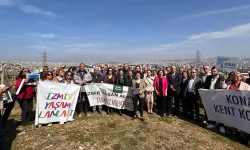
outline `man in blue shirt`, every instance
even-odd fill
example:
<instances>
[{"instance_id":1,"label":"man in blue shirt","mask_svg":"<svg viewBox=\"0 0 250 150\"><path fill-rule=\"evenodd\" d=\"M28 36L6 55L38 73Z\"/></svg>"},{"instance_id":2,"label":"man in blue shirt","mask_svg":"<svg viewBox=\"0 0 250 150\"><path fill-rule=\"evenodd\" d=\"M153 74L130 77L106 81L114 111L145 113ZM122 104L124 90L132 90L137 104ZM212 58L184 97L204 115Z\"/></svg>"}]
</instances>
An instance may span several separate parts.
<instances>
[{"instance_id":1,"label":"man in blue shirt","mask_svg":"<svg viewBox=\"0 0 250 150\"><path fill-rule=\"evenodd\" d=\"M105 66L106 65L102 64L101 63L100 68L99 74L103 77L106 75L107 71L105 70Z\"/></svg>"}]
</instances>

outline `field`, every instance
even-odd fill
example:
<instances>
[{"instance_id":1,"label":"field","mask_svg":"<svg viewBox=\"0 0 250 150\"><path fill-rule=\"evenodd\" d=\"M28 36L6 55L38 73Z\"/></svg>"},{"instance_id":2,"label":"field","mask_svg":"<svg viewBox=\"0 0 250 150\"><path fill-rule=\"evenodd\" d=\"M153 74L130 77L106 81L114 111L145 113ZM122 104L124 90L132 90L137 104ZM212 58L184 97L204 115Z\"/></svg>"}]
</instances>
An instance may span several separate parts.
<instances>
[{"instance_id":1,"label":"field","mask_svg":"<svg viewBox=\"0 0 250 150\"><path fill-rule=\"evenodd\" d=\"M150 115L146 114L144 123L139 120L133 120L128 116L120 116L116 114L110 115L105 115L93 114L89 117L77 118L76 116L74 122L69 122L63 125L55 124L50 127L45 126L40 128L37 128L32 124L25 127L20 126L20 111L18 105L16 105L13 110L5 129L5 149L22 150L33 150L31 149L40 150L65 150L72 149L81 150L85 149L87 150L91 149L96 150L107 150L111 149L118 150L153 150L157 149L176 150L190 149L194 150L199 149L214 150L249 149L246 146L234 141L233 138L225 137L214 131L207 130L201 125L196 124L191 121L187 121L173 117L169 118L162 118L156 115Z\"/></svg>"}]
</instances>

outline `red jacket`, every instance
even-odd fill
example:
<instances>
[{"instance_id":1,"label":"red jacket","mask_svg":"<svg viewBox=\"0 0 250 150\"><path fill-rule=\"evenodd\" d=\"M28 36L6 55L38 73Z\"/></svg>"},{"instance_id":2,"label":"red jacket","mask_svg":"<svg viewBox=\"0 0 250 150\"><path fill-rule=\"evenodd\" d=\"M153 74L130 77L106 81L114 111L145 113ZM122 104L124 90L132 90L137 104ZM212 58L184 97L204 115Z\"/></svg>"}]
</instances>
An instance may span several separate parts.
<instances>
[{"instance_id":1,"label":"red jacket","mask_svg":"<svg viewBox=\"0 0 250 150\"><path fill-rule=\"evenodd\" d=\"M18 95L17 94L17 99L21 100L25 99L29 99L33 98L35 93L34 86L32 85L27 85L24 83ZM24 79L26 78L21 78L18 76L16 77L16 81L15 90L17 91L23 79Z\"/></svg>"},{"instance_id":2,"label":"red jacket","mask_svg":"<svg viewBox=\"0 0 250 150\"><path fill-rule=\"evenodd\" d=\"M159 89L159 80L160 80L158 76L156 76L154 80L154 85L155 91L156 91L160 93L160 90L162 90L163 96L167 96L168 85L168 81L166 77L164 75L162 78L162 89Z\"/></svg>"}]
</instances>

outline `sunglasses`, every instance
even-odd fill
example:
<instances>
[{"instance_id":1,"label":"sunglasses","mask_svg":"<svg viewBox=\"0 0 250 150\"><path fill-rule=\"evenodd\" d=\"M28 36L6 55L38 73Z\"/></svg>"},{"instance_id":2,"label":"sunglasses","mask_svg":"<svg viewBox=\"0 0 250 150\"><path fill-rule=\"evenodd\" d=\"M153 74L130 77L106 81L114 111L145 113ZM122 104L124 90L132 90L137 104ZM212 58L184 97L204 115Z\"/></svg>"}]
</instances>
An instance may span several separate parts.
<instances>
[{"instance_id":1,"label":"sunglasses","mask_svg":"<svg viewBox=\"0 0 250 150\"><path fill-rule=\"evenodd\" d=\"M70 74L66 75L69 76L73 76Z\"/></svg>"},{"instance_id":2,"label":"sunglasses","mask_svg":"<svg viewBox=\"0 0 250 150\"><path fill-rule=\"evenodd\" d=\"M23 70L23 72L28 72L28 70Z\"/></svg>"},{"instance_id":3,"label":"sunglasses","mask_svg":"<svg viewBox=\"0 0 250 150\"><path fill-rule=\"evenodd\" d=\"M48 74L48 76L52 76L52 74Z\"/></svg>"},{"instance_id":4,"label":"sunglasses","mask_svg":"<svg viewBox=\"0 0 250 150\"><path fill-rule=\"evenodd\" d=\"M195 72L190 72L193 73L197 73Z\"/></svg>"}]
</instances>

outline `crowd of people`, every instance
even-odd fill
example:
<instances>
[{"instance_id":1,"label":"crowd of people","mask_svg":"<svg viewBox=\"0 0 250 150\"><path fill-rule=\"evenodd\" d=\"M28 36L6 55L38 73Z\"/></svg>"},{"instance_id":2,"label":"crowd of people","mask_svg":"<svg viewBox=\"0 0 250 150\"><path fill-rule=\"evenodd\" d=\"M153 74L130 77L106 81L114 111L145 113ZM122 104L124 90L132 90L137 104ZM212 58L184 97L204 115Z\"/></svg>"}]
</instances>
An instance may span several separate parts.
<instances>
[{"instance_id":1,"label":"crowd of people","mask_svg":"<svg viewBox=\"0 0 250 150\"><path fill-rule=\"evenodd\" d=\"M225 133L225 129L223 124L208 120L206 113L204 118L201 117L200 112L200 107L202 107L202 101L199 95L198 89L217 89L240 90L250 90L250 79L247 79L244 83L244 77L238 72L231 72L228 77L219 74L219 70L215 67L212 67L210 72L210 67L205 64L201 70L195 68L187 69L180 67L177 72L177 69L175 65L168 67L164 70L151 70L146 66L142 68L137 65L133 71L132 68L129 64L125 63L121 69L116 64L112 67L102 64L91 72L85 68L85 63L80 63L78 70L70 68L66 73L63 68L59 68L54 74L46 65L41 73L41 80L46 81L80 85L81 87L76 109L79 117L85 115L90 117L91 113L110 114L115 112L122 116L127 113L122 110L115 110L114 108L98 106L90 107L87 95L85 90L85 86L91 83L104 83L124 86L128 86L134 89L140 89L134 93L132 118L134 119L139 118L142 122L144 119L144 109L149 114L157 113L162 117L172 117L170 116L182 117L199 122L203 121L209 129L216 128L216 126L220 128L220 132ZM31 112L33 108L33 98L35 94L34 86L24 84L20 92L17 96L17 100L20 106L22 112L21 117L22 124L25 125L32 120L31 116ZM15 89L18 89L23 79L27 82L26 75L31 72L28 68L24 68L20 72L16 79ZM137 110L139 110L139 115L137 115ZM64 124L64 122L60 122L60 124ZM48 124L49 126L53 124Z\"/></svg>"}]
</instances>

